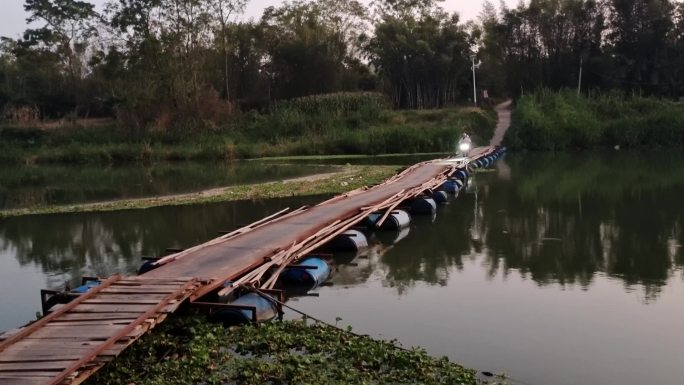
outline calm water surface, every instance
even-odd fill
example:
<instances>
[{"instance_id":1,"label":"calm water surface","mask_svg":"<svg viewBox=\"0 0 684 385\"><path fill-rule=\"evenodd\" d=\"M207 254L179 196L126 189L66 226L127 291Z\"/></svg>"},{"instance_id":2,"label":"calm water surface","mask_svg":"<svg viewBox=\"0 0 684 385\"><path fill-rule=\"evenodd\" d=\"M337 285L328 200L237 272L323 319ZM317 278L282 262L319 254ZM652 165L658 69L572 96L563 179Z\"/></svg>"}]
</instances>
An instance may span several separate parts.
<instances>
[{"instance_id":1,"label":"calm water surface","mask_svg":"<svg viewBox=\"0 0 684 385\"><path fill-rule=\"evenodd\" d=\"M513 155L498 163L496 171L478 174L467 192L438 210L436 218L417 217L407 234L371 233L372 247L364 256L338 255L339 270L332 279L333 286L318 289L319 297L292 298L290 305L332 322L339 316L357 331L426 348L433 355L444 355L478 369L505 373L523 384L682 384L684 357L684 262L682 221L684 217L684 157L679 154L656 155L616 153L605 155ZM217 204L106 213L53 215L0 220L0 330L20 325L39 311L38 288L75 283L81 275L136 271L141 256L162 254L167 247L185 247L213 237L218 230L228 230L278 210L320 201L315 198Z\"/></svg>"},{"instance_id":2,"label":"calm water surface","mask_svg":"<svg viewBox=\"0 0 684 385\"><path fill-rule=\"evenodd\" d=\"M291 163L287 164L270 162L246 161L233 163L217 162L198 162L156 163L151 165L131 164L109 166L95 165L86 165L10 166L0 166L0 209L22 208L58 204L67 204L166 195L191 192L217 187L264 182L328 172L339 169L335 166L300 163Z\"/></svg>"}]
</instances>

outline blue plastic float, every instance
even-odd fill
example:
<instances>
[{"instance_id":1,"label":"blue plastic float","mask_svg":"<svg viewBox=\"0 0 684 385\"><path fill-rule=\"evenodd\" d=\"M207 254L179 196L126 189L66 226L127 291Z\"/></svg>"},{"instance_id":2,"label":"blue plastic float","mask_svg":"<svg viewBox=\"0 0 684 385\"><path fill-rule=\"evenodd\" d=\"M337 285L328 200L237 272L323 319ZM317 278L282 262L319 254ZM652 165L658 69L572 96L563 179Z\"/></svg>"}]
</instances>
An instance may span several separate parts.
<instances>
[{"instance_id":1,"label":"blue plastic float","mask_svg":"<svg viewBox=\"0 0 684 385\"><path fill-rule=\"evenodd\" d=\"M353 251L361 249L368 247L368 242L366 236L361 232L357 230L347 230L334 238L329 242L325 245L325 249L333 250L348 251Z\"/></svg>"},{"instance_id":2,"label":"blue plastic float","mask_svg":"<svg viewBox=\"0 0 684 385\"><path fill-rule=\"evenodd\" d=\"M411 214L418 215L428 215L433 213L436 211L437 205L434 199L427 197L418 198L414 199L411 203L410 210Z\"/></svg>"},{"instance_id":3,"label":"blue plastic float","mask_svg":"<svg viewBox=\"0 0 684 385\"><path fill-rule=\"evenodd\" d=\"M283 284L288 285L304 286L311 289L318 286L327 280L331 273L331 269L328 263L321 258L313 256L304 259L284 271L279 278Z\"/></svg>"},{"instance_id":4,"label":"blue plastic float","mask_svg":"<svg viewBox=\"0 0 684 385\"><path fill-rule=\"evenodd\" d=\"M383 223L379 228L383 230L393 230L400 229L409 225L411 220L411 219L408 213L402 210L393 210ZM380 212L376 212L369 215L362 223L368 227L372 228L376 228L377 222L381 219L384 214Z\"/></svg>"},{"instance_id":5,"label":"blue plastic float","mask_svg":"<svg viewBox=\"0 0 684 385\"><path fill-rule=\"evenodd\" d=\"M438 204L445 204L448 200L448 194L444 191L435 191L431 196L434 201Z\"/></svg>"},{"instance_id":6,"label":"blue plastic float","mask_svg":"<svg viewBox=\"0 0 684 385\"><path fill-rule=\"evenodd\" d=\"M214 311L210 316L210 320L221 323L225 326L237 325L252 322L263 322L273 320L278 314L278 309L273 299L268 299L268 295L263 296L256 293L246 293L228 304L231 305L250 306L255 308L256 313L250 310L244 309L226 307L222 307Z\"/></svg>"}]
</instances>

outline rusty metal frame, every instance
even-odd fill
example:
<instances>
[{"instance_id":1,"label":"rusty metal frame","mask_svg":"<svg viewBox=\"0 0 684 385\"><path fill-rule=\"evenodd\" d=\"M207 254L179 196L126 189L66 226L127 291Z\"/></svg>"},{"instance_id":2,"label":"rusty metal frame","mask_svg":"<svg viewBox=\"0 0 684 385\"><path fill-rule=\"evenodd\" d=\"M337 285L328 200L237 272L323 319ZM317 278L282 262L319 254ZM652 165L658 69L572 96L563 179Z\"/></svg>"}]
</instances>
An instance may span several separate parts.
<instances>
[{"instance_id":1,"label":"rusty metal frame","mask_svg":"<svg viewBox=\"0 0 684 385\"><path fill-rule=\"evenodd\" d=\"M63 304L69 303L70 302L84 293L76 293L69 291L63 291L48 289L40 289L41 310L44 317L52 307L61 303L60 300L66 300ZM81 279L81 285L85 285L89 282L100 282L103 280L99 277L83 276Z\"/></svg>"},{"instance_id":2,"label":"rusty metal frame","mask_svg":"<svg viewBox=\"0 0 684 385\"><path fill-rule=\"evenodd\" d=\"M48 311L54 306L60 303L59 301L63 299L68 301L62 303L66 304L70 302L81 295L81 293L76 293L66 292L55 290L45 289L41 289L40 291L41 309L43 316L47 315Z\"/></svg>"}]
</instances>

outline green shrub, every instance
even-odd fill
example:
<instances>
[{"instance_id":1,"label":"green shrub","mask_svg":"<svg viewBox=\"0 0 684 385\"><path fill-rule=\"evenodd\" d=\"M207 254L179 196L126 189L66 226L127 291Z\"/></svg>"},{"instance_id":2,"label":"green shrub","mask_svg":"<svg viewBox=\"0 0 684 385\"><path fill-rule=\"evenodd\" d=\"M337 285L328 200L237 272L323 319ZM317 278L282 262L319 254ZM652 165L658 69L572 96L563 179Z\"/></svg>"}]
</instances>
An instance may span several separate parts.
<instances>
[{"instance_id":1,"label":"green shrub","mask_svg":"<svg viewBox=\"0 0 684 385\"><path fill-rule=\"evenodd\" d=\"M615 93L578 96L572 91L552 92L545 90L519 98L513 115L512 124L506 135L505 142L509 147L536 150L549 150L578 149L619 145L625 147L650 146L672 146L679 147L684 144L684 105L666 100L633 96L626 96Z\"/></svg>"},{"instance_id":2,"label":"green shrub","mask_svg":"<svg viewBox=\"0 0 684 385\"><path fill-rule=\"evenodd\" d=\"M51 129L0 127L0 148L5 150L0 156L0 162L74 163L81 162L147 162L161 160L210 160L297 155L325 155L402 153L451 151L461 133L467 129L476 139L476 143L487 143L493 132L496 120L493 112L470 107L433 110L390 110L390 104L381 93L340 93L305 97L279 102L267 113L252 111L242 113L223 125L200 128L198 122L188 121L177 122L165 130L151 129L130 129L112 124L86 128L76 126Z\"/></svg>"}]
</instances>

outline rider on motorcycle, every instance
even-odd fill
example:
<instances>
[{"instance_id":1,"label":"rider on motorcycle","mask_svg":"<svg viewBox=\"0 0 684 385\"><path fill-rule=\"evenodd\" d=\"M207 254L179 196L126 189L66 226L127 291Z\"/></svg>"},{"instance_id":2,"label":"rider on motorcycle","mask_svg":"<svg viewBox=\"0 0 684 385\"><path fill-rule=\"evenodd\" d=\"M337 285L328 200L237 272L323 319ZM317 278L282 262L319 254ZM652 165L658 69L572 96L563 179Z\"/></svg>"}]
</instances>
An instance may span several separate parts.
<instances>
[{"instance_id":1,"label":"rider on motorcycle","mask_svg":"<svg viewBox=\"0 0 684 385\"><path fill-rule=\"evenodd\" d=\"M463 156L467 156L472 146L472 142L470 136L465 132L464 131L461 137L458 142L457 150L457 154L459 154Z\"/></svg>"}]
</instances>

